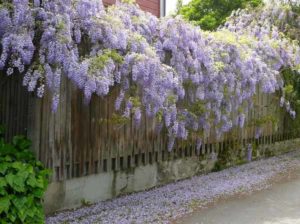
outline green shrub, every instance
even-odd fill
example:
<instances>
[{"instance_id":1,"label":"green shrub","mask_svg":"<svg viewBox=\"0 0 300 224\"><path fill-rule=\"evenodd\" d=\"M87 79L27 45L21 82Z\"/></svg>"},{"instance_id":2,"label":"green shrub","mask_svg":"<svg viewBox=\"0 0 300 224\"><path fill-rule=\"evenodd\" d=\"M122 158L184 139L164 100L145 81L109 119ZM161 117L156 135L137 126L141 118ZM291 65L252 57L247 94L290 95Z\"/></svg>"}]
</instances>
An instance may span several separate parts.
<instances>
[{"instance_id":1,"label":"green shrub","mask_svg":"<svg viewBox=\"0 0 300 224\"><path fill-rule=\"evenodd\" d=\"M44 223L44 214L42 204L42 199L48 184L48 179L50 174L49 170L45 169L42 163L36 160L32 152L30 150L31 142L23 136L14 136L12 143L5 143L3 136L4 130L0 126L0 224L9 223L28 223L33 224L38 223Z\"/></svg>"}]
</instances>

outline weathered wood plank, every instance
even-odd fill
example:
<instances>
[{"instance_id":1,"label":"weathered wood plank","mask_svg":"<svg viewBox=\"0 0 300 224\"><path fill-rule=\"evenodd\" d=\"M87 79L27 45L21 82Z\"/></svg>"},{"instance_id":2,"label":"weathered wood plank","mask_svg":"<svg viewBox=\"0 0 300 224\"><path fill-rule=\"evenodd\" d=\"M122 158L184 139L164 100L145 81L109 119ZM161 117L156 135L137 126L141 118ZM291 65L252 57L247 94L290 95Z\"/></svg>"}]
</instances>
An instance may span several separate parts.
<instances>
[{"instance_id":1,"label":"weathered wood plank","mask_svg":"<svg viewBox=\"0 0 300 224\"><path fill-rule=\"evenodd\" d=\"M82 91L75 88L73 84L66 79L62 80L60 104L56 113L51 112L52 95L48 91L43 99L38 99L31 94L26 95L27 91L22 87L21 76L10 77L0 76L0 122L8 125L7 139L17 133L26 134L33 140L34 152L45 165L54 171L53 181L89 175L93 173L124 169L134 166L140 166L150 163L186 157L195 157L199 156L196 152L196 136L186 141L176 140L175 149L170 154L167 150L168 140L167 132L164 127L160 133L155 132L156 123L143 113L143 118L140 126L136 126L132 118L128 124L122 125L112 123L113 113L115 113L114 102L119 92L119 88L113 88L109 96L102 98L94 95L89 104L85 104ZM202 154L219 152L230 146L239 151L241 146L245 147L248 143L257 142L264 144L269 144L273 141L291 138L292 134L287 132L288 125L283 114L278 107L278 101L257 91L254 102L254 106L246 112L247 122L244 129L235 128L230 132L225 134L221 139L217 139L212 127L209 131L208 135L203 139ZM270 123L264 125L263 137L259 141L255 141L255 126L249 126L253 121L267 115L272 115L280 120L278 130L273 129ZM233 113L233 117L238 115Z\"/></svg>"}]
</instances>

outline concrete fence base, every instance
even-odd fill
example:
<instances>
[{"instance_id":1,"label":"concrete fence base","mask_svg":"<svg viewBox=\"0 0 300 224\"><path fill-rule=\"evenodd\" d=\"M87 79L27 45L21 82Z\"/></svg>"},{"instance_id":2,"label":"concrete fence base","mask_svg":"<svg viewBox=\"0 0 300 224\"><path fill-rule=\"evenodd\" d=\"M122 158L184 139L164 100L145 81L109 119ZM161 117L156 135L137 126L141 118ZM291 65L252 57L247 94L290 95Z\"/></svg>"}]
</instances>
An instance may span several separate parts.
<instances>
[{"instance_id":1,"label":"concrete fence base","mask_svg":"<svg viewBox=\"0 0 300 224\"><path fill-rule=\"evenodd\" d=\"M220 159L220 153L214 152L207 155L202 155L198 157L185 158L172 161L166 161L138 167L125 171L118 171L103 173L51 183L45 195L44 207L47 214L64 209L76 208L87 202L92 203L109 199L126 194L146 190L158 186L212 171L215 167L215 165ZM257 159L282 154L296 149L300 147L300 138L291 140L279 142L269 145L263 145L256 148L253 152L253 159ZM237 152L231 152L226 166L231 166L241 164L241 157L243 162L247 161L247 147Z\"/></svg>"}]
</instances>

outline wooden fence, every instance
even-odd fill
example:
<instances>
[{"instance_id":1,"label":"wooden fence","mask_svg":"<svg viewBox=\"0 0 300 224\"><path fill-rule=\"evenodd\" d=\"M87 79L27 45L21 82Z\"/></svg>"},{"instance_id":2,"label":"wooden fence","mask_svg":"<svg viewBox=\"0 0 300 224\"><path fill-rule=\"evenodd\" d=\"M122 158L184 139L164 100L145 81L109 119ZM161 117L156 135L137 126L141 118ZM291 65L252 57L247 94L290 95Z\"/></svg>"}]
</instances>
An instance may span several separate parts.
<instances>
[{"instance_id":1,"label":"wooden fence","mask_svg":"<svg viewBox=\"0 0 300 224\"><path fill-rule=\"evenodd\" d=\"M108 97L102 98L94 96L88 106L84 102L82 92L76 89L70 81L63 80L61 86L61 100L56 114L51 112L51 96L47 95L42 99L38 99L24 89L21 84L21 77L16 75L11 77L0 76L0 123L4 123L7 127L7 140L15 134L25 134L33 140L33 149L38 157L46 166L54 171L53 182L97 173L124 170L157 162L195 156L199 157L204 154L221 151L229 147L233 149L240 147L252 142L259 144L267 144L295 137L296 133L289 129L285 118L278 106L278 99L258 93L255 100L254 107L248 111L247 116L250 121L269 115L277 118L279 122L275 127L269 122L265 124L262 135L259 139L255 139L255 127L248 124L242 129L234 129L220 140L216 140L213 134L206 138L198 155L196 148L196 141L178 141L172 153L167 151L167 136L163 133L159 134L155 132L154 122L144 117L140 126L136 127L132 119L127 125L118 125L111 123L114 110L114 102L118 93L118 89L113 89Z\"/></svg>"},{"instance_id":2,"label":"wooden fence","mask_svg":"<svg viewBox=\"0 0 300 224\"><path fill-rule=\"evenodd\" d=\"M29 99L29 95L30 95L26 89L22 87L22 76L18 75L14 75L10 77L6 77L0 73L0 124L6 124L6 128L5 137L7 139L11 139L16 133L26 135L27 131L28 104Z\"/></svg>"}]
</instances>

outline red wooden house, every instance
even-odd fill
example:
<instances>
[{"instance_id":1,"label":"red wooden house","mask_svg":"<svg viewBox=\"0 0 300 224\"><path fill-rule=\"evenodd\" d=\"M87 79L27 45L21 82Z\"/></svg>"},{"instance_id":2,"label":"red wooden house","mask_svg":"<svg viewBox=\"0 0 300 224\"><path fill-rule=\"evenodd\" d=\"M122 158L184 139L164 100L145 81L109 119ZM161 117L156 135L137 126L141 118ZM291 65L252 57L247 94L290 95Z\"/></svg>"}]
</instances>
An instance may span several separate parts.
<instances>
[{"instance_id":1,"label":"red wooden house","mask_svg":"<svg viewBox=\"0 0 300 224\"><path fill-rule=\"evenodd\" d=\"M136 0L137 4L145 11L149 12L158 17L160 17L165 15L165 0ZM103 0L104 5L110 5L115 3L117 1L115 0Z\"/></svg>"}]
</instances>

